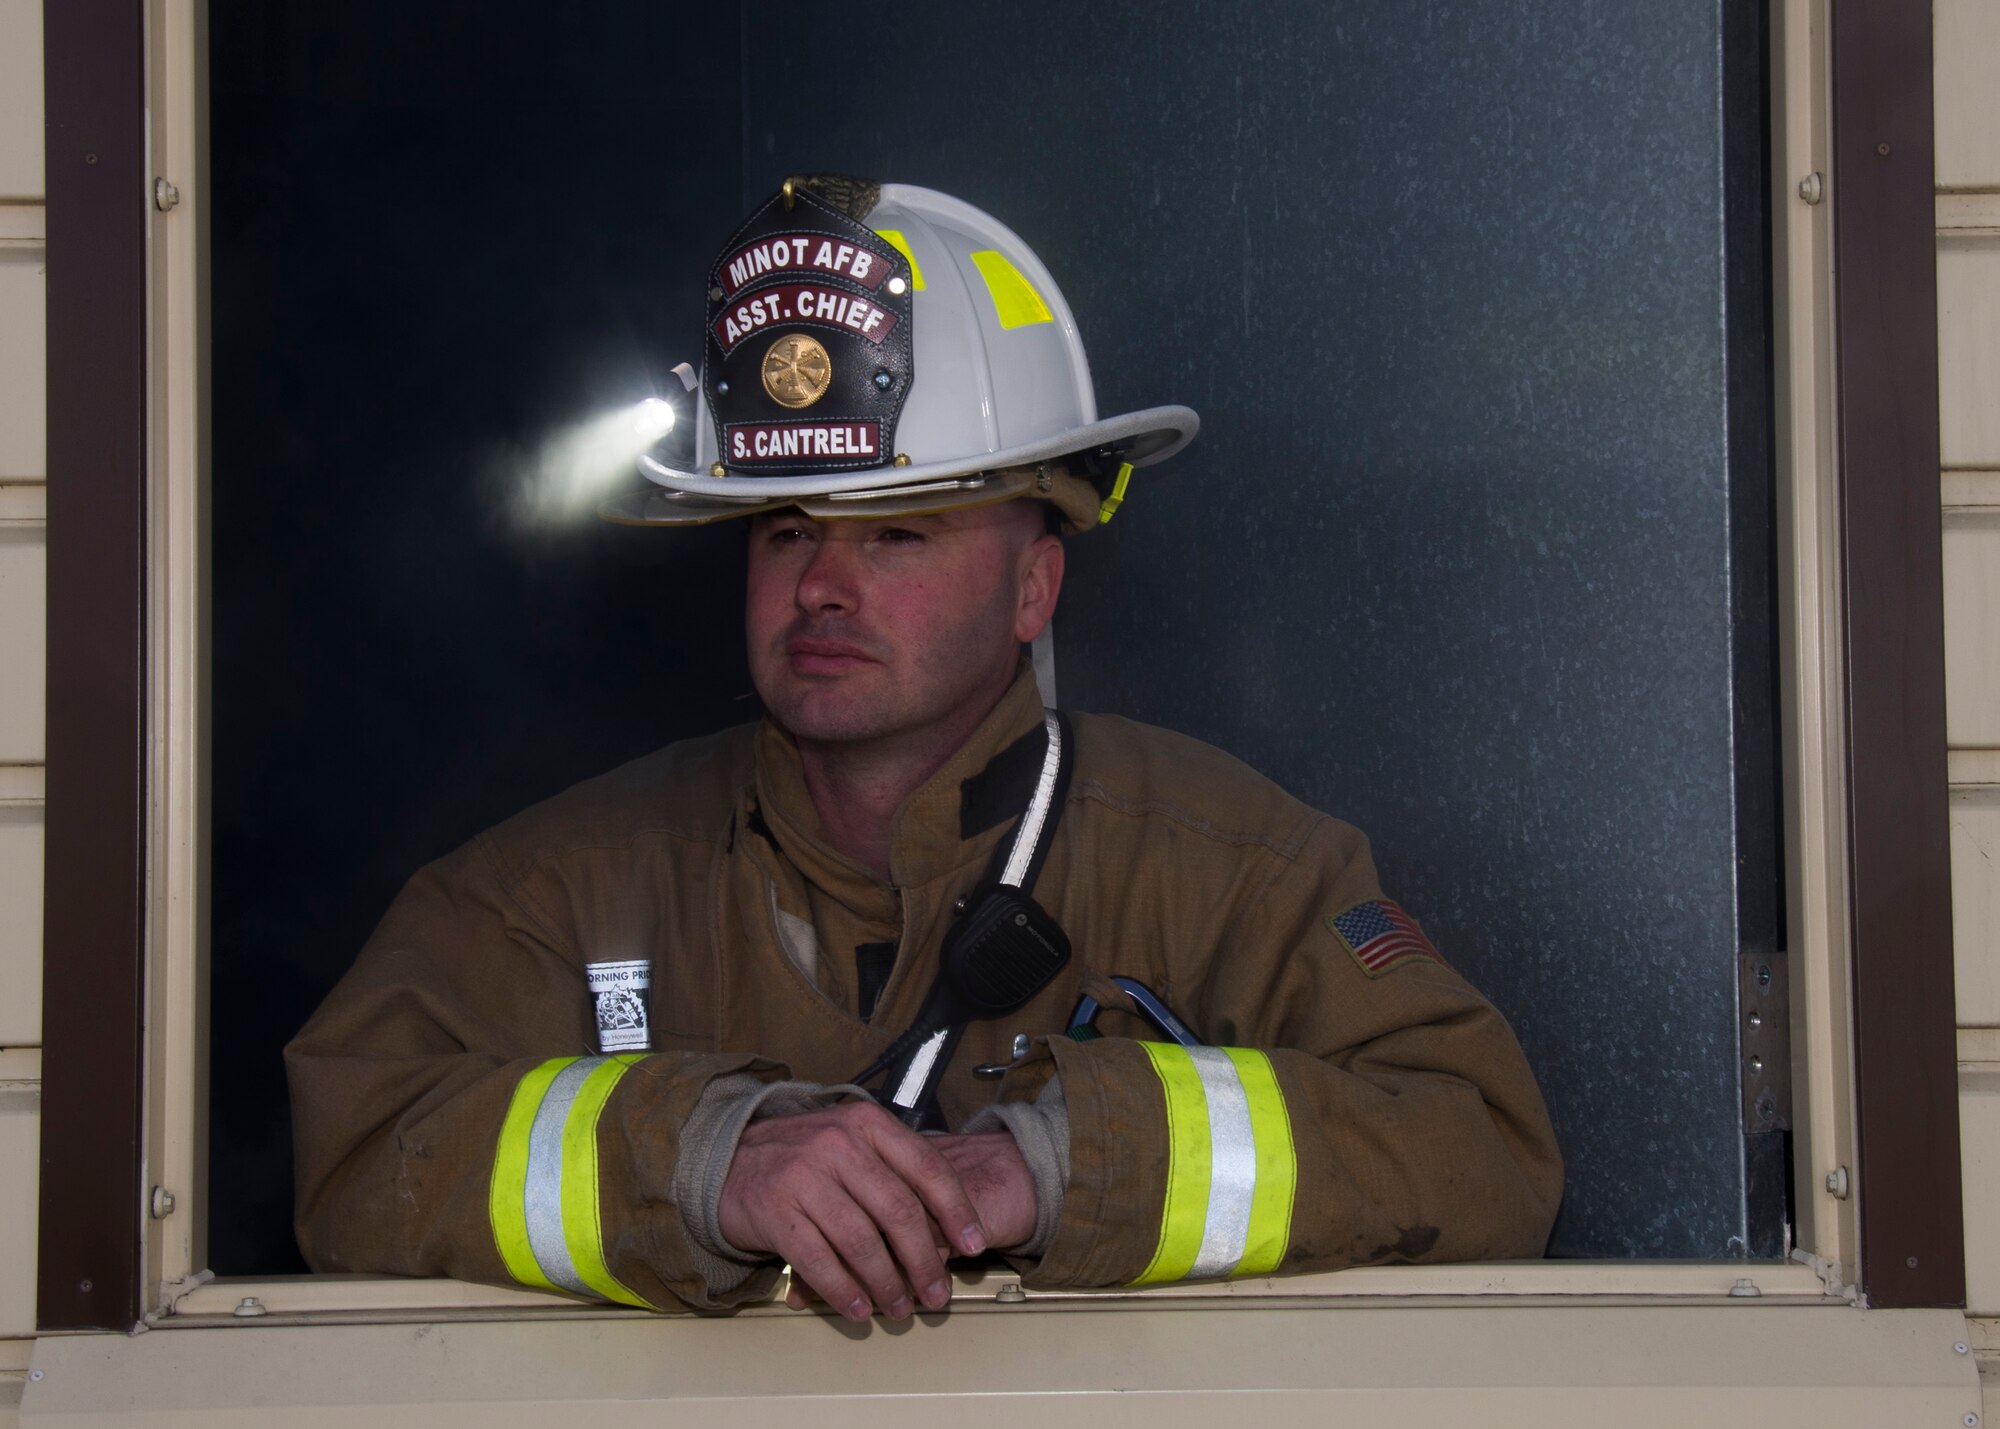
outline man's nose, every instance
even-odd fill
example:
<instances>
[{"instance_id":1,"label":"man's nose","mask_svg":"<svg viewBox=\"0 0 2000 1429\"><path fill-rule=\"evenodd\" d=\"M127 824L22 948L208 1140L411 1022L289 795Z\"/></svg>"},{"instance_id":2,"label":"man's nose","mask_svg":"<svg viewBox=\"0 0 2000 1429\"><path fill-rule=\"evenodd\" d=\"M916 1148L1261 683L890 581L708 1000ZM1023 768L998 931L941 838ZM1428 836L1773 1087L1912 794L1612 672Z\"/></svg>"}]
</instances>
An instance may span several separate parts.
<instances>
[{"instance_id":1,"label":"man's nose","mask_svg":"<svg viewBox=\"0 0 2000 1429\"><path fill-rule=\"evenodd\" d=\"M857 558L851 543L835 539L822 539L815 546L813 556L801 573L796 593L797 606L803 611L853 610L858 605Z\"/></svg>"}]
</instances>

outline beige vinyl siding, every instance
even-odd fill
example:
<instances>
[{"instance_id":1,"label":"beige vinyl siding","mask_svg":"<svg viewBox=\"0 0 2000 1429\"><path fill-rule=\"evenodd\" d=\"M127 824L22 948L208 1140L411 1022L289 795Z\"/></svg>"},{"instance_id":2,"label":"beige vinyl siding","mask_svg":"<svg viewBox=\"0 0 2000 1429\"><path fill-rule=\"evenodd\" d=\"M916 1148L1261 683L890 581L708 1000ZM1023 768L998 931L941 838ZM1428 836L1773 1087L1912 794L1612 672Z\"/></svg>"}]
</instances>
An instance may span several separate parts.
<instances>
[{"instance_id":1,"label":"beige vinyl siding","mask_svg":"<svg viewBox=\"0 0 2000 1429\"><path fill-rule=\"evenodd\" d=\"M1986 489L1951 493L1956 497L1976 496L1986 504L1946 506L1943 519L1947 669L1947 731L1952 749L2000 749L2000 641L1994 621L2000 618L2000 503L2000 472L1954 472L1961 487L1978 486ZM2000 359L2000 300L1995 303L1993 335L1985 339ZM1995 295L2000 298L2000 264L1993 272Z\"/></svg>"},{"instance_id":2,"label":"beige vinyl siding","mask_svg":"<svg viewBox=\"0 0 2000 1429\"><path fill-rule=\"evenodd\" d=\"M1993 337L2000 329L2000 230L1959 225L1983 222L1992 217L1981 206L1960 201L1961 195L1945 195L1941 204L1938 255L1941 447L1946 469L2000 469L2000 404L1994 397L2000 386L2000 345Z\"/></svg>"},{"instance_id":3,"label":"beige vinyl siding","mask_svg":"<svg viewBox=\"0 0 2000 1429\"><path fill-rule=\"evenodd\" d=\"M2000 93L1991 80L2000 56L2000 6L1989 0L1935 0L1934 15L1941 449L1951 836L1968 1300L1981 1367L1987 1423L2000 1414L2000 633L2000 353Z\"/></svg>"},{"instance_id":4,"label":"beige vinyl siding","mask_svg":"<svg viewBox=\"0 0 2000 1429\"><path fill-rule=\"evenodd\" d=\"M1992 995L1992 962L1999 954L2000 862L1992 858L1994 800L2000 796L2000 735L2000 482L2000 91L1979 81L1982 69L2000 60L2000 9L1984 0L1938 0L1936 37L1940 57L1960 30L1985 44L1984 66L1972 66L1960 54L1938 64L1938 173L1958 186L1938 196L1941 473L1949 741L1953 752L1956 940L1960 964L1961 1026L2000 1026L2000 1001ZM1974 111L1984 111L1984 126L1972 123Z\"/></svg>"},{"instance_id":5,"label":"beige vinyl siding","mask_svg":"<svg viewBox=\"0 0 2000 1429\"><path fill-rule=\"evenodd\" d=\"M1994 189L2000 170L2000 98L1994 87L1995 66L2000 63L2000 7L1988 0L1935 0L1933 7L1935 74L1936 178L1940 189Z\"/></svg>"},{"instance_id":6,"label":"beige vinyl siding","mask_svg":"<svg viewBox=\"0 0 2000 1429\"><path fill-rule=\"evenodd\" d=\"M46 618L45 236L42 41L42 0L0 0L0 1429L16 1423L34 1322L40 1086L40 1059Z\"/></svg>"},{"instance_id":7,"label":"beige vinyl siding","mask_svg":"<svg viewBox=\"0 0 2000 1429\"><path fill-rule=\"evenodd\" d=\"M42 966L43 772L39 766L0 766L0 1049L39 1046ZM0 1198L0 1217L12 1208ZM0 1240L10 1232L8 1226L0 1223Z\"/></svg>"},{"instance_id":8,"label":"beige vinyl siding","mask_svg":"<svg viewBox=\"0 0 2000 1429\"><path fill-rule=\"evenodd\" d=\"M1970 783L1981 775L1964 758L1954 763L1955 782L1950 797L1950 840L1958 957L1956 983L1958 1019L1962 1028L2000 1029L2000 961L1992 933L2000 927L2000 880L1992 872L2000 863L2000 785Z\"/></svg>"},{"instance_id":9,"label":"beige vinyl siding","mask_svg":"<svg viewBox=\"0 0 2000 1429\"><path fill-rule=\"evenodd\" d=\"M45 435L44 324L45 250L41 204L0 198L0 482L40 481L46 469ZM0 47L8 42L0 28ZM0 151L0 170L7 157Z\"/></svg>"},{"instance_id":10,"label":"beige vinyl siding","mask_svg":"<svg viewBox=\"0 0 2000 1429\"><path fill-rule=\"evenodd\" d=\"M42 0L0 0L0 200L25 199L39 204L44 194Z\"/></svg>"},{"instance_id":11,"label":"beige vinyl siding","mask_svg":"<svg viewBox=\"0 0 2000 1429\"><path fill-rule=\"evenodd\" d=\"M2000 1216L1993 1213L2000 1204L2000 1029L1961 1029L1959 1036L1962 1154L1966 1201L1967 1297L1969 1315L1994 1321L1996 1331L2000 1326Z\"/></svg>"},{"instance_id":12,"label":"beige vinyl siding","mask_svg":"<svg viewBox=\"0 0 2000 1429\"><path fill-rule=\"evenodd\" d=\"M45 618L46 556L45 489L39 485L16 483L0 486L0 766L40 765L44 761L46 625ZM8 507L35 515L19 520L6 520Z\"/></svg>"},{"instance_id":13,"label":"beige vinyl siding","mask_svg":"<svg viewBox=\"0 0 2000 1429\"><path fill-rule=\"evenodd\" d=\"M34 1327L36 1169L39 1161L39 1052L35 1049L0 1050L0 1205L10 1223L0 1233L0 1342L32 1336ZM7 1425L8 1401L6 1370L0 1367L0 1425ZM17 1206L28 1214L17 1214Z\"/></svg>"}]
</instances>

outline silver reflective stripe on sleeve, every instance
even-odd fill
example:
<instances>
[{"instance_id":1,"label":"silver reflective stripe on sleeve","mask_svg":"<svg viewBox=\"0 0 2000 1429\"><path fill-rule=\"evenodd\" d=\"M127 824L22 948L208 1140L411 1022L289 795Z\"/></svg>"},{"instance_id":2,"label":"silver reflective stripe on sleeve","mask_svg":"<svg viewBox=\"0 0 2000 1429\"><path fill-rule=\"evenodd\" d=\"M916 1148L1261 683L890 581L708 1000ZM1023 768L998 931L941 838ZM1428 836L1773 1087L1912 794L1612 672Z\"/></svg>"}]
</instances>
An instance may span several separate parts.
<instances>
[{"instance_id":1,"label":"silver reflective stripe on sleeve","mask_svg":"<svg viewBox=\"0 0 2000 1429\"><path fill-rule=\"evenodd\" d=\"M576 1060L557 1074L537 1108L530 1135L525 1191L526 1222L531 1247L537 1262L553 1284L580 1294L593 1293L577 1270L570 1253L563 1223L562 1186L564 1128L571 1108L585 1079L608 1059L599 1056Z\"/></svg>"},{"instance_id":2,"label":"silver reflective stripe on sleeve","mask_svg":"<svg viewBox=\"0 0 2000 1429\"><path fill-rule=\"evenodd\" d=\"M1297 1163L1288 1110L1269 1055L1256 1049L1181 1046L1169 1043L1139 1043L1161 1084L1168 1160L1159 1239L1154 1255L1134 1284L1155 1284L1191 1278L1269 1274L1281 1265L1287 1252L1297 1181Z\"/></svg>"},{"instance_id":3,"label":"silver reflective stripe on sleeve","mask_svg":"<svg viewBox=\"0 0 2000 1429\"><path fill-rule=\"evenodd\" d=\"M1200 1247L1188 1278L1220 1277L1233 1273L1242 1259L1247 1242L1257 1175L1256 1144L1246 1092L1228 1053L1216 1047L1197 1047L1189 1051L1206 1097L1211 1144L1210 1180L1207 1210Z\"/></svg>"}]
</instances>

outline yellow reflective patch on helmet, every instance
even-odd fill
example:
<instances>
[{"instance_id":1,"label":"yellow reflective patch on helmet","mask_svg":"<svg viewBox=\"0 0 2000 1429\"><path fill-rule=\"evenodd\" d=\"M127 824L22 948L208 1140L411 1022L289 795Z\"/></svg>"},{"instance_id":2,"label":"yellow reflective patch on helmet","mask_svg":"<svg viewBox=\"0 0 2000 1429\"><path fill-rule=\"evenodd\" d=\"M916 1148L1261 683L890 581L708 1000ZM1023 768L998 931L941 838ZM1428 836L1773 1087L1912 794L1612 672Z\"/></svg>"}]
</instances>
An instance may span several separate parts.
<instances>
[{"instance_id":1,"label":"yellow reflective patch on helmet","mask_svg":"<svg viewBox=\"0 0 2000 1429\"><path fill-rule=\"evenodd\" d=\"M913 289L921 292L926 286L922 272L902 232L897 230L876 230L879 236L891 244L903 257L909 265Z\"/></svg>"},{"instance_id":2,"label":"yellow reflective patch on helmet","mask_svg":"<svg viewBox=\"0 0 2000 1429\"><path fill-rule=\"evenodd\" d=\"M971 253L970 257L984 279L994 302L1000 324L1004 330L1053 321L1053 315L1039 293L1009 260L996 250L982 250Z\"/></svg>"}]
</instances>

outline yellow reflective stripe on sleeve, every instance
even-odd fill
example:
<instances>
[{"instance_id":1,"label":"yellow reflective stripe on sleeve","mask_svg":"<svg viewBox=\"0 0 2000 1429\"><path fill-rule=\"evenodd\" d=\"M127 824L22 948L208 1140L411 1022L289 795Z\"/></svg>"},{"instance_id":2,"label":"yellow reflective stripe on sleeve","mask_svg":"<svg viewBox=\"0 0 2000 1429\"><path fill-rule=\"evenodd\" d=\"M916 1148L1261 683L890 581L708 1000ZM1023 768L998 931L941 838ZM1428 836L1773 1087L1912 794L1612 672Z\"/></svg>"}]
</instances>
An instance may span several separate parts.
<instances>
[{"instance_id":1,"label":"yellow reflective stripe on sleeve","mask_svg":"<svg viewBox=\"0 0 2000 1429\"><path fill-rule=\"evenodd\" d=\"M657 1308L621 1283L610 1271L603 1255L598 1144L598 1126L606 1101L629 1067L643 1058L643 1054L626 1054L605 1059L585 1078L568 1111L562 1134L561 1215L565 1241L575 1273L591 1292L609 1300L646 1309Z\"/></svg>"},{"instance_id":2,"label":"yellow reflective stripe on sleeve","mask_svg":"<svg viewBox=\"0 0 2000 1429\"><path fill-rule=\"evenodd\" d=\"M530 1137L536 1114L549 1087L559 1073L578 1058L566 1057L548 1060L526 1073L517 1085L504 1118L498 1141L489 1195L489 1219L497 1247L508 1274L521 1283L543 1289L556 1288L542 1270L533 1253L526 1217L526 1191Z\"/></svg>"},{"instance_id":3,"label":"yellow reflective stripe on sleeve","mask_svg":"<svg viewBox=\"0 0 2000 1429\"><path fill-rule=\"evenodd\" d=\"M1053 316L1045 301L1025 276L1001 253L991 249L972 252L970 258L983 278L994 301L997 316L1002 329L1010 329L1053 321Z\"/></svg>"},{"instance_id":4,"label":"yellow reflective stripe on sleeve","mask_svg":"<svg viewBox=\"0 0 2000 1429\"><path fill-rule=\"evenodd\" d=\"M1270 1273L1279 1266L1287 1249L1297 1173L1295 1148L1282 1091L1268 1057L1258 1050L1142 1044L1162 1086L1169 1131L1169 1162L1159 1243L1152 1260L1135 1283L1145 1284L1182 1279Z\"/></svg>"},{"instance_id":5,"label":"yellow reflective stripe on sleeve","mask_svg":"<svg viewBox=\"0 0 2000 1429\"><path fill-rule=\"evenodd\" d=\"M922 272L902 231L885 229L875 231L900 253L909 265L913 290L922 291L926 286Z\"/></svg>"},{"instance_id":6,"label":"yellow reflective stripe on sleeve","mask_svg":"<svg viewBox=\"0 0 2000 1429\"><path fill-rule=\"evenodd\" d=\"M648 1309L656 1308L612 1276L604 1257L600 1208L601 1188L597 1130L607 1100L627 1069L645 1056L637 1053L611 1057L560 1057L543 1062L524 1075L514 1091L499 1134L489 1195L489 1220L502 1261L511 1277L531 1287L587 1294Z\"/></svg>"},{"instance_id":7,"label":"yellow reflective stripe on sleeve","mask_svg":"<svg viewBox=\"0 0 2000 1429\"><path fill-rule=\"evenodd\" d=\"M1256 1145L1256 1182L1244 1255L1234 1273L1245 1276L1270 1274L1279 1267L1287 1250L1297 1183L1296 1153L1285 1098L1267 1054L1256 1049L1225 1049L1244 1086Z\"/></svg>"},{"instance_id":8,"label":"yellow reflective stripe on sleeve","mask_svg":"<svg viewBox=\"0 0 2000 1429\"><path fill-rule=\"evenodd\" d=\"M1159 1242L1152 1260L1134 1283L1149 1284L1185 1279L1199 1254L1206 1217L1210 1171L1210 1134L1206 1103L1199 1076L1185 1048L1170 1044L1142 1043L1143 1047L1162 1083L1169 1129L1169 1167Z\"/></svg>"}]
</instances>

